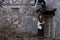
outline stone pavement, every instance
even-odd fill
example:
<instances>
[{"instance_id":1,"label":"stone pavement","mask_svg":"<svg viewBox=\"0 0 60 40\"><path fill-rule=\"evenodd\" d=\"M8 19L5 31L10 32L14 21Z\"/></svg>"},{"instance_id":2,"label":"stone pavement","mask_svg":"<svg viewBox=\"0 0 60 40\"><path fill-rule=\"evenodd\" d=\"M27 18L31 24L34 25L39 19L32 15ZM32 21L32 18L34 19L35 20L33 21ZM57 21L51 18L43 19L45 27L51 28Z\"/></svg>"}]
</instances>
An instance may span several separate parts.
<instances>
[{"instance_id":1,"label":"stone pavement","mask_svg":"<svg viewBox=\"0 0 60 40\"><path fill-rule=\"evenodd\" d=\"M4 30L0 30L0 40L55 40L55 39L44 37L45 38L41 37L36 36L38 35L33 35L29 33L24 33L13 31Z\"/></svg>"},{"instance_id":2,"label":"stone pavement","mask_svg":"<svg viewBox=\"0 0 60 40\"><path fill-rule=\"evenodd\" d=\"M44 39L43 37L33 37L33 36L30 36L28 34L25 34L25 35L23 34L21 37L20 35L0 35L0 40L55 40L55 39L47 38L45 37ZM24 36L23 36L24 35Z\"/></svg>"}]
</instances>

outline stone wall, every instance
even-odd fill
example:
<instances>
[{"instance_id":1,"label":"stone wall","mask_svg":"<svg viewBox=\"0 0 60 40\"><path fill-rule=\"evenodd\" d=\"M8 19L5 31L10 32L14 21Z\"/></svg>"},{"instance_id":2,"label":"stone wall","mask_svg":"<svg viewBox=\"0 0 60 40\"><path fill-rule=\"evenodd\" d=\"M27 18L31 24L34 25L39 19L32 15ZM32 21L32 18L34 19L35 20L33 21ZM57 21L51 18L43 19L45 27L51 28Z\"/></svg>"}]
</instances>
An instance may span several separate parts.
<instances>
[{"instance_id":1,"label":"stone wall","mask_svg":"<svg viewBox=\"0 0 60 40\"><path fill-rule=\"evenodd\" d=\"M21 22L18 28L17 28L17 31L20 31L20 32L29 32L29 33L37 34L37 20L35 16L36 16L36 13L33 12L33 10L31 10L30 12L27 12L32 7L28 5L16 5L16 6L15 5L3 5L3 7L5 11L10 12L12 11L11 8L19 8L19 14L20 16L19 16L19 20ZM57 8L56 12L55 12L55 15L53 19L53 30L52 33L53 33L53 37L60 38L60 5L59 4L60 4L60 1L59 0L46 0L46 5L47 7L51 7L51 8L53 7L53 8ZM34 19L36 19L35 22ZM27 13L26 12L27 12ZM31 12L32 12L32 13ZM25 14L26 13L26 14Z\"/></svg>"},{"instance_id":2,"label":"stone wall","mask_svg":"<svg viewBox=\"0 0 60 40\"><path fill-rule=\"evenodd\" d=\"M12 8L19 8L19 21L20 23L16 29L18 32L24 32L31 33L36 35L37 33L37 22L36 13L32 11L34 11L31 7L33 6L31 5L15 5L17 6L11 5L13 6L9 5L3 5L4 10L8 13L12 15ZM31 11L30 12L30 10L31 10Z\"/></svg>"}]
</instances>

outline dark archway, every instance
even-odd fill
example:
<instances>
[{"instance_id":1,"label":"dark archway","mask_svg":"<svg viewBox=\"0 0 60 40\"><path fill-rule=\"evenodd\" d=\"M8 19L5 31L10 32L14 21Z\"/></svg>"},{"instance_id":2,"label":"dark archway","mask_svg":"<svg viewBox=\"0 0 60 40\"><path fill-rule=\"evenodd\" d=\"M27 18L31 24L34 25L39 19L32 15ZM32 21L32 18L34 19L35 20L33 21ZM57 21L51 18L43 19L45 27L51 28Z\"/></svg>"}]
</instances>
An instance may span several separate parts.
<instances>
[{"instance_id":1,"label":"dark archway","mask_svg":"<svg viewBox=\"0 0 60 40\"><path fill-rule=\"evenodd\" d=\"M40 14L38 15L38 20L41 24L40 25L42 27L42 29L38 29L38 34L41 37L46 35L44 35L44 32L45 34L47 33L47 35L50 35L51 34L51 29L50 29L52 26L51 25L53 25L52 22L53 21L52 19L53 19L53 16L55 15L55 11L56 11L56 9L53 9L53 10L47 10L47 9L43 9L42 7L41 9L37 10L37 12L39 12ZM43 21L46 23L42 24ZM42 16L42 18L39 17ZM46 32L46 33L45 32Z\"/></svg>"}]
</instances>

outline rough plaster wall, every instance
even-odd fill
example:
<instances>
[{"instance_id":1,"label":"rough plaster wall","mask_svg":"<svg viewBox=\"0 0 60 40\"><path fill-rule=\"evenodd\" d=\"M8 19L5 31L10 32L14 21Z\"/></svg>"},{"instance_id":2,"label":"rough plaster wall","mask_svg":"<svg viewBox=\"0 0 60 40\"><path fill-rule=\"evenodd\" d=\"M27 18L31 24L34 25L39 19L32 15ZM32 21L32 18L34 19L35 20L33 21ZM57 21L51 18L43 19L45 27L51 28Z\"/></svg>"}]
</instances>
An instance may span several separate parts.
<instances>
[{"instance_id":1,"label":"rough plaster wall","mask_svg":"<svg viewBox=\"0 0 60 40\"><path fill-rule=\"evenodd\" d=\"M25 8L23 7L23 9L22 12L24 12L24 13L22 14L23 16L21 16L20 20L21 19L21 23L22 23L21 27L19 29L22 32L29 32L29 33L37 34L37 25L36 24L37 24L36 20L35 21L33 21L33 17L34 16L33 13L31 13L26 11L26 8L27 8L27 10L29 10L29 8L28 7ZM28 12L25 14L25 12ZM29 17L30 15L31 17ZM25 9L25 10L24 9ZM24 11L23 10L24 10ZM25 11L25 12L24 12Z\"/></svg>"},{"instance_id":2,"label":"rough plaster wall","mask_svg":"<svg viewBox=\"0 0 60 40\"><path fill-rule=\"evenodd\" d=\"M19 6L20 10L19 9L20 14L19 12L20 16L19 20L21 21L20 27L19 25L19 28L17 28L18 31L25 32L30 32L31 34L31 32L35 34L37 34L37 26L36 23L37 25L37 20L33 21L32 18L26 18L26 16L30 16L28 15L33 16L35 16L31 13L24 14L29 8L30 7L32 6L26 7L28 6ZM53 23L53 27L54 25L53 30L54 31L52 31L54 36L53 37L57 36L55 37L60 38L60 7L59 3L60 5L60 0L46 0L46 3L48 7L54 6L52 7L57 8L57 10L53 19L54 20ZM10 6L5 7L7 6L3 7L5 8L5 11L6 9L8 13L8 9L10 12L12 7ZM24 15L22 18L23 13ZM22 24L22 25L21 26L21 24Z\"/></svg>"},{"instance_id":3,"label":"rough plaster wall","mask_svg":"<svg viewBox=\"0 0 60 40\"><path fill-rule=\"evenodd\" d=\"M20 21L20 24L16 30L21 32L28 32L36 35L37 34L37 20L33 21L34 20L33 18L35 18L34 16L37 16L35 15L36 13L34 14L32 9L31 12L27 12L31 8L31 6L25 6L25 5L17 6L17 7L16 6L3 6L4 10L6 10L7 12L11 12L12 10L11 8L19 8L19 21ZM30 15L31 17L29 17ZM26 12L27 12L27 13Z\"/></svg>"},{"instance_id":4,"label":"rough plaster wall","mask_svg":"<svg viewBox=\"0 0 60 40\"><path fill-rule=\"evenodd\" d=\"M31 12L28 12L22 16L21 21L23 25L22 25L22 28L20 28L23 32L29 32L29 33L37 34L37 23L36 20L35 21L33 21L33 16L35 16L35 15L33 15L33 12L32 11L34 10L31 10ZM27 10L29 10L29 8L27 8ZM25 10L24 9L22 11L24 10L26 12L26 9ZM32 12L32 13L31 12Z\"/></svg>"},{"instance_id":5,"label":"rough plaster wall","mask_svg":"<svg viewBox=\"0 0 60 40\"><path fill-rule=\"evenodd\" d=\"M56 28L56 35L54 35L58 38L60 38L60 0L57 1L56 3L55 1L57 9L56 16L56 22L57 22L56 26L55 30Z\"/></svg>"}]
</instances>

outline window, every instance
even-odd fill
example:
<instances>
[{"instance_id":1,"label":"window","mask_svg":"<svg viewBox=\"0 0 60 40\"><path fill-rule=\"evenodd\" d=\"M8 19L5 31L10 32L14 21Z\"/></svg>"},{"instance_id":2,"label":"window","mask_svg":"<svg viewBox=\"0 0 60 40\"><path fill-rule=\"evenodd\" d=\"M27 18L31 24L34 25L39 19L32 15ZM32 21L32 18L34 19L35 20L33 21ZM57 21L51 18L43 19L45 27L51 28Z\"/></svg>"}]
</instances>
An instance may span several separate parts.
<instances>
[{"instance_id":1,"label":"window","mask_svg":"<svg viewBox=\"0 0 60 40\"><path fill-rule=\"evenodd\" d=\"M17 19L19 14L19 8L12 8L12 14L14 19Z\"/></svg>"},{"instance_id":2,"label":"window","mask_svg":"<svg viewBox=\"0 0 60 40\"><path fill-rule=\"evenodd\" d=\"M37 0L4 0L4 2L2 3L7 4L7 3L10 4L35 4L35 1Z\"/></svg>"},{"instance_id":3,"label":"window","mask_svg":"<svg viewBox=\"0 0 60 40\"><path fill-rule=\"evenodd\" d=\"M29 0L30 5L31 4L34 4L35 2L35 0Z\"/></svg>"},{"instance_id":4,"label":"window","mask_svg":"<svg viewBox=\"0 0 60 40\"><path fill-rule=\"evenodd\" d=\"M35 2L35 0L23 0L23 4L34 4Z\"/></svg>"},{"instance_id":5,"label":"window","mask_svg":"<svg viewBox=\"0 0 60 40\"><path fill-rule=\"evenodd\" d=\"M18 25L19 23L19 8L12 8L12 15L14 24Z\"/></svg>"},{"instance_id":6,"label":"window","mask_svg":"<svg viewBox=\"0 0 60 40\"><path fill-rule=\"evenodd\" d=\"M9 4L9 0L3 0L3 4Z\"/></svg>"}]
</instances>

